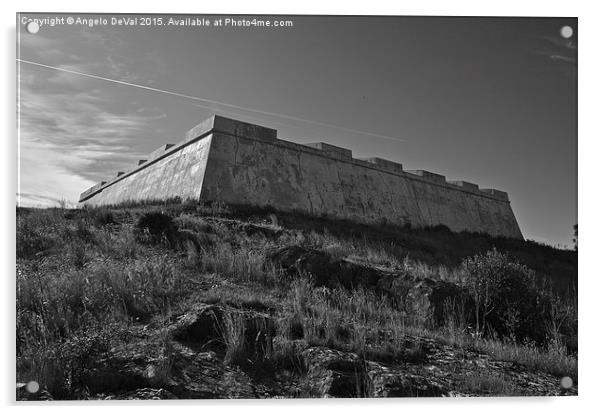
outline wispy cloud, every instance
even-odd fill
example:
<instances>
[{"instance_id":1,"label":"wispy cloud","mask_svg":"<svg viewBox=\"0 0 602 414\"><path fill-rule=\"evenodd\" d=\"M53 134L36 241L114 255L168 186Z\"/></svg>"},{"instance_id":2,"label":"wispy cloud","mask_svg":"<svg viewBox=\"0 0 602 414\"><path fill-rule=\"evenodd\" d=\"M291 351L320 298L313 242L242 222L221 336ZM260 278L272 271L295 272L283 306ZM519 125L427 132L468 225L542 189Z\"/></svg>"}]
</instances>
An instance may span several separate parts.
<instances>
[{"instance_id":1,"label":"wispy cloud","mask_svg":"<svg viewBox=\"0 0 602 414\"><path fill-rule=\"evenodd\" d=\"M19 165L19 184L17 200L21 205L50 206L59 202L76 203L80 193L112 171L122 170L143 154L140 138L152 123L166 115L154 108L129 106L116 100L117 95L108 93L96 82L64 72L43 69L21 64L19 74L20 101L18 107L20 120ZM122 56L117 43L112 43L102 36L91 35L83 38L91 50L81 54L81 43L76 47L71 44L69 39L55 40L42 37L28 36L22 45L22 53L66 69L105 74L109 76L139 81L132 62Z\"/></svg>"},{"instance_id":2,"label":"wispy cloud","mask_svg":"<svg viewBox=\"0 0 602 414\"><path fill-rule=\"evenodd\" d=\"M17 193L18 206L37 207L41 208L48 207L55 207L59 206L62 207L73 208L77 207L77 203L67 201L66 199L60 199L52 197L42 195L38 194L24 193Z\"/></svg>"},{"instance_id":3,"label":"wispy cloud","mask_svg":"<svg viewBox=\"0 0 602 414\"><path fill-rule=\"evenodd\" d=\"M540 37L541 45L535 52L535 54L546 57L551 62L563 73L572 79L575 79L577 75L577 43L574 36L568 39L565 39L559 35L554 37L550 36Z\"/></svg>"}]
</instances>

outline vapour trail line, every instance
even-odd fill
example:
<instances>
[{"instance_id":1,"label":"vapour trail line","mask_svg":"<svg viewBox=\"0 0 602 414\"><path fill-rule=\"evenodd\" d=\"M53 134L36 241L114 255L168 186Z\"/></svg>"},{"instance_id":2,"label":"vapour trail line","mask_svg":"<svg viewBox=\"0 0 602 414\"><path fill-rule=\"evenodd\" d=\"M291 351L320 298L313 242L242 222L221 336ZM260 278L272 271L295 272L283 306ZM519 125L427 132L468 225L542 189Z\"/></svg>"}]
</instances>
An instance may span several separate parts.
<instances>
[{"instance_id":1,"label":"vapour trail line","mask_svg":"<svg viewBox=\"0 0 602 414\"><path fill-rule=\"evenodd\" d=\"M208 99L198 97L138 84L86 73L44 64L23 59L17 58L18 62L24 63L68 73L82 76L90 78L114 83L126 86L140 88L145 90L167 94L173 96L226 107L243 111L292 120L352 133L390 140L406 142L400 138L343 127L336 125L301 118L289 115L249 108Z\"/></svg>"}]
</instances>

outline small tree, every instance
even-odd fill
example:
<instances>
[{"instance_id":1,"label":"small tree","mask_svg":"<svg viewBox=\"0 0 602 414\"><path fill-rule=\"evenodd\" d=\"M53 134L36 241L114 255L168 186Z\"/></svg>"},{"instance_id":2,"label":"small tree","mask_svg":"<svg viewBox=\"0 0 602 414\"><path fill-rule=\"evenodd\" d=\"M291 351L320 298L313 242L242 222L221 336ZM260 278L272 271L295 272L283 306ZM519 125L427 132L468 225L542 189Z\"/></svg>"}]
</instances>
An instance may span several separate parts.
<instances>
[{"instance_id":1,"label":"small tree","mask_svg":"<svg viewBox=\"0 0 602 414\"><path fill-rule=\"evenodd\" d=\"M467 259L464 263L466 274L466 286L475 303L475 327L478 334L483 334L486 328L497 335L515 340L522 340L529 339L541 342L545 337L545 327L549 312L549 300L548 289L537 284L534 272L518 262L513 261L505 255L494 249L483 254Z\"/></svg>"},{"instance_id":2,"label":"small tree","mask_svg":"<svg viewBox=\"0 0 602 414\"><path fill-rule=\"evenodd\" d=\"M486 318L495 309L495 304L493 299L494 293L498 288L500 280L500 275L497 270L500 266L503 256L494 249L487 252L485 256L477 255L472 258L467 259L464 264L468 274L467 285L469 291L475 303L475 326L477 334L481 334L485 326Z\"/></svg>"}]
</instances>

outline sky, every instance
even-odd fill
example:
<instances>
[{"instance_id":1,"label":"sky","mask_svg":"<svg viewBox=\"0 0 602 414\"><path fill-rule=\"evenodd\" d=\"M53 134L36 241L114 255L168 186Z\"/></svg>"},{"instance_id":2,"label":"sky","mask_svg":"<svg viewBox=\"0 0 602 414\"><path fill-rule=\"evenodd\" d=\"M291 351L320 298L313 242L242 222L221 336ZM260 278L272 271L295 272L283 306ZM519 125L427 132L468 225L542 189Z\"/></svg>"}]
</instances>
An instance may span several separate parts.
<instances>
[{"instance_id":1,"label":"sky","mask_svg":"<svg viewBox=\"0 0 602 414\"><path fill-rule=\"evenodd\" d=\"M41 24L38 33L28 33L22 20L78 16L62 14L23 14L18 18L17 56L19 164L18 203L25 206L75 205L81 192L100 181L128 170L161 144L181 141L188 130L215 113L277 129L279 138L301 143L321 141L351 149L354 157L380 157L403 163L405 169L423 169L509 193L512 207L525 238L557 246L572 246L573 226L577 221L577 20L573 18L524 18L313 16L247 16L246 20L292 20L292 27L166 26L170 15L162 16L164 25L115 26L110 19L119 15L78 15L107 18L108 25ZM212 21L232 16L198 15ZM565 25L573 29L569 38L560 33Z\"/></svg>"}]
</instances>

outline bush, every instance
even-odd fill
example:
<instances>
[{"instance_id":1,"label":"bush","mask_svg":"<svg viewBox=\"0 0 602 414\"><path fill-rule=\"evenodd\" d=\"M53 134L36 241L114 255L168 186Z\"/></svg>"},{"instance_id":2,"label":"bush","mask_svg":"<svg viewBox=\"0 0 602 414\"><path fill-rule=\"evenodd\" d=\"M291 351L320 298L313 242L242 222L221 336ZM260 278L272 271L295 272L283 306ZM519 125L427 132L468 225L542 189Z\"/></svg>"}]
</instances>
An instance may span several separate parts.
<instances>
[{"instance_id":1,"label":"bush","mask_svg":"<svg viewBox=\"0 0 602 414\"><path fill-rule=\"evenodd\" d=\"M161 212L150 212L141 216L137 222L136 227L136 233L138 241L142 243L155 245L160 244L174 245L176 243L178 234L178 228L171 217Z\"/></svg>"},{"instance_id":2,"label":"bush","mask_svg":"<svg viewBox=\"0 0 602 414\"><path fill-rule=\"evenodd\" d=\"M533 341L539 344L545 344L548 318L552 303L552 297L548 290L537 284L534 272L518 262L513 261L505 255L494 249L484 254L477 255L464 261L464 268L466 275L465 284L474 300L475 312L475 324L476 330L479 335L483 334L516 340L520 342Z\"/></svg>"}]
</instances>

